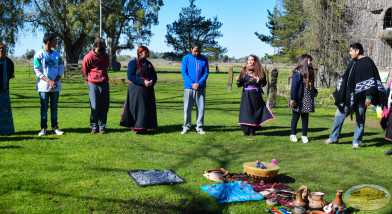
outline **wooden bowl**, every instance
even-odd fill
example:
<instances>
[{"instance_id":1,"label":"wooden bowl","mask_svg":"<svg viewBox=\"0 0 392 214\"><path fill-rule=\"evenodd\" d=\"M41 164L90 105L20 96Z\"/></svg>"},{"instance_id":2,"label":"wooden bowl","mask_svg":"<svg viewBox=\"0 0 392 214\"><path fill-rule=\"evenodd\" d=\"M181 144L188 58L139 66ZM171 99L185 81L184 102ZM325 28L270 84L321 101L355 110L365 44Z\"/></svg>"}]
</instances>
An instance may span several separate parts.
<instances>
[{"instance_id":1,"label":"wooden bowl","mask_svg":"<svg viewBox=\"0 0 392 214\"><path fill-rule=\"evenodd\" d=\"M268 169L256 168L256 161L252 162L246 162L243 164L244 170L244 171L248 176L258 178L263 180L267 182L272 181L277 175L279 171L280 167L276 165L270 163L264 162L262 162L267 168Z\"/></svg>"}]
</instances>

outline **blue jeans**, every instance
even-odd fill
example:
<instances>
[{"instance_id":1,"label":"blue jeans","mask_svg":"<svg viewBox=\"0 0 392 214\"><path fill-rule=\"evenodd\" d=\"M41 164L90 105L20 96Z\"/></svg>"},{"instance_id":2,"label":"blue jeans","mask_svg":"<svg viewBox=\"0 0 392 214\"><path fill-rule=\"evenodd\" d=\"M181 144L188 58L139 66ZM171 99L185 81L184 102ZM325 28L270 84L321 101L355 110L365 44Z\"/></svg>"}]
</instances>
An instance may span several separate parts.
<instances>
[{"instance_id":1,"label":"blue jeans","mask_svg":"<svg viewBox=\"0 0 392 214\"><path fill-rule=\"evenodd\" d=\"M356 127L354 133L353 144L358 144L359 146L362 142L362 138L364 133L364 129L366 114L366 107L362 104L360 104L356 106L355 105L354 110L356 118ZM349 107L345 105L343 114L338 108L336 112L333 125L332 131L329 137L329 139L333 142L337 142L342 128L343 123L345 119L349 114L348 113Z\"/></svg>"},{"instance_id":2,"label":"blue jeans","mask_svg":"<svg viewBox=\"0 0 392 214\"><path fill-rule=\"evenodd\" d=\"M90 120L90 124L92 128L93 129L97 129L99 125L99 130L100 129L104 129L106 125L107 119L107 114L109 109L110 95L109 89L109 85L108 83L100 85L96 85L94 84L88 83L89 94L91 111ZM99 124L98 123L99 120Z\"/></svg>"},{"instance_id":3,"label":"blue jeans","mask_svg":"<svg viewBox=\"0 0 392 214\"><path fill-rule=\"evenodd\" d=\"M194 89L185 88L184 91L184 121L183 130L190 130L191 126L191 116L193 105L195 102L196 104L196 115L197 119L196 124L196 131L203 130L204 119L205 101L205 89L200 88L198 91L192 90Z\"/></svg>"},{"instance_id":4,"label":"blue jeans","mask_svg":"<svg viewBox=\"0 0 392 214\"><path fill-rule=\"evenodd\" d=\"M45 128L46 130L47 126L47 115L49 100L50 100L51 121L51 127L53 128L57 128L58 124L57 119L58 106L59 92L39 92L40 97L41 109L41 129Z\"/></svg>"}]
</instances>

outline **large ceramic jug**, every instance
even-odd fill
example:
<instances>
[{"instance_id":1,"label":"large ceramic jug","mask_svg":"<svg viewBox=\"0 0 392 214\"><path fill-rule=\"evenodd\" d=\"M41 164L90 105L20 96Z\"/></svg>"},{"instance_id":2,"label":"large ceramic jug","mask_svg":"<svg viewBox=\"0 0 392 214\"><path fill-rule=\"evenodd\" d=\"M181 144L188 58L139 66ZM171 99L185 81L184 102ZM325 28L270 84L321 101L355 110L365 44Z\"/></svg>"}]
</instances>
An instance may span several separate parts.
<instances>
[{"instance_id":1,"label":"large ceramic jug","mask_svg":"<svg viewBox=\"0 0 392 214\"><path fill-rule=\"evenodd\" d=\"M293 206L296 207L306 207L306 203L304 201L302 197L302 192L303 194L304 189L298 189L296 192L296 197L294 201L293 202Z\"/></svg>"}]
</instances>

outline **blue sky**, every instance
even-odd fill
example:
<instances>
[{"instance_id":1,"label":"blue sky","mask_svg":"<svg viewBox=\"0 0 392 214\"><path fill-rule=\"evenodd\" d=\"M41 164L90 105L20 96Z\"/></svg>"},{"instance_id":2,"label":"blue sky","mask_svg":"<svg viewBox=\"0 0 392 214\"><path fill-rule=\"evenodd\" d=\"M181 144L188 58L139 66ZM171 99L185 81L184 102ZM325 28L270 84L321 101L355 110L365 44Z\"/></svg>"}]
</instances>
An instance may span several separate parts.
<instances>
[{"instance_id":1,"label":"blue sky","mask_svg":"<svg viewBox=\"0 0 392 214\"><path fill-rule=\"evenodd\" d=\"M275 0L244 0L240 1L236 0L196 0L196 7L200 9L203 17L210 18L217 16L219 21L223 23L221 30L223 37L218 39L219 44L228 49L227 56L239 58L253 54L262 57L265 53L272 54L274 50L268 45L262 42L255 36L254 32L269 34L269 31L265 25L267 21L267 9L272 10L275 4ZM154 34L148 47L155 52L165 52L172 51L172 48L167 46L165 41L166 29L167 24L170 24L177 20L182 7L186 7L190 4L188 0L164 0L164 5L159 12L159 24L150 28ZM36 52L43 48L42 38L43 34L39 31L35 36L27 32L23 32L15 47L15 51L14 56L22 56L26 51L26 49L34 49ZM136 56L136 50L126 51L122 51L120 55L127 55Z\"/></svg>"}]
</instances>

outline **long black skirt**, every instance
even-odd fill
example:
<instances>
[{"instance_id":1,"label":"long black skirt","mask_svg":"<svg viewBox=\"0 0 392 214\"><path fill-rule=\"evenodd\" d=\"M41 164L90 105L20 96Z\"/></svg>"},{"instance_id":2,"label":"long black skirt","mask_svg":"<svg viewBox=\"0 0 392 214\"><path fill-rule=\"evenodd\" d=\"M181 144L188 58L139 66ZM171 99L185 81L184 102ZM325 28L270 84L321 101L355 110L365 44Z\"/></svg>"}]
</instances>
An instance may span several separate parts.
<instances>
[{"instance_id":1,"label":"long black skirt","mask_svg":"<svg viewBox=\"0 0 392 214\"><path fill-rule=\"evenodd\" d=\"M391 141L392 141L392 114L391 116L392 112L389 112L388 121L385 135L385 139Z\"/></svg>"},{"instance_id":2,"label":"long black skirt","mask_svg":"<svg viewBox=\"0 0 392 214\"><path fill-rule=\"evenodd\" d=\"M155 98L154 87L147 87L136 85L132 83L129 83L127 96L126 100L124 104L120 125L126 127L137 130L140 129L157 129L157 122L156 103Z\"/></svg>"},{"instance_id":3,"label":"long black skirt","mask_svg":"<svg viewBox=\"0 0 392 214\"><path fill-rule=\"evenodd\" d=\"M260 92L255 90L243 90L241 100L239 118L239 123L241 126L243 131L247 132L248 128L250 127L254 130L258 130L262 124L270 120L275 119L274 116L265 103Z\"/></svg>"}]
</instances>

